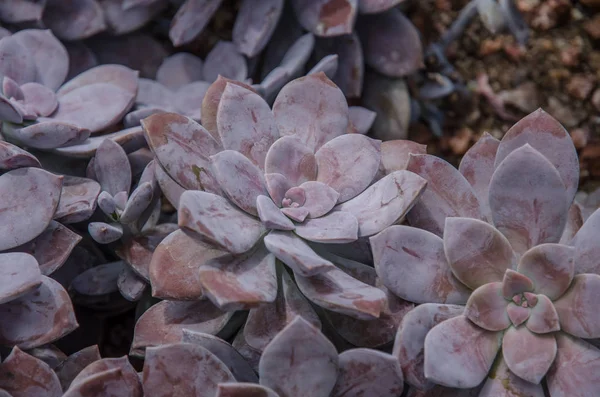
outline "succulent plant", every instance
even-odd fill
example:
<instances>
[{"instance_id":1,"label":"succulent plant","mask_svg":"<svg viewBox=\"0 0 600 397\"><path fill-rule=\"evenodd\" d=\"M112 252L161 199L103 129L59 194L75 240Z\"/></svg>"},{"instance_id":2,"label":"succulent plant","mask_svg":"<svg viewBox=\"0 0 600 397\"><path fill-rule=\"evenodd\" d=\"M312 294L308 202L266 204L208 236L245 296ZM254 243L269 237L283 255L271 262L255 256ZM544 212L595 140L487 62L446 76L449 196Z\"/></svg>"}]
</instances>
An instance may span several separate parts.
<instances>
[{"instance_id":1,"label":"succulent plant","mask_svg":"<svg viewBox=\"0 0 600 397\"><path fill-rule=\"evenodd\" d=\"M394 348L408 383L420 389L430 388L433 383L452 388L476 388L488 377L480 395L484 396L505 393L545 396L541 381L545 375L549 396L588 395L598 388L593 361L600 359L600 350L582 339L599 338L600 332L593 310L600 283L596 258L598 210L583 224L580 211L573 201L579 179L577 154L566 130L546 112L538 110L515 124L500 142L485 134L462 160L458 172L443 160L427 155L411 155L407 169L429 180L427 189L406 217L412 226L392 226L370 239L377 273L385 287L401 298L421 304L406 315L399 329Z\"/></svg>"}]
</instances>

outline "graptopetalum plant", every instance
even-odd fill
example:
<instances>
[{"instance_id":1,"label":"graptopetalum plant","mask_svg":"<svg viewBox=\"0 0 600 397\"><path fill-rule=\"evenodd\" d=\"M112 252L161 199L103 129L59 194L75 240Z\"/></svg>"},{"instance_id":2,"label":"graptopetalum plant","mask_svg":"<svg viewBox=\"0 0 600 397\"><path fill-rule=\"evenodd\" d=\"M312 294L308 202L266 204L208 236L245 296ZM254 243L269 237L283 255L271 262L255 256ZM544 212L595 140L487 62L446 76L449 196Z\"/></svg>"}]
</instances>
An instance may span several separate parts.
<instances>
[{"instance_id":1,"label":"graptopetalum plant","mask_svg":"<svg viewBox=\"0 0 600 397\"><path fill-rule=\"evenodd\" d=\"M583 225L580 208L572 204L579 180L578 157L569 135L557 120L539 109L515 124L500 141L485 134L463 159L458 171L441 159L426 155L411 155L407 169L428 179L428 187L407 217L412 226L394 225L370 239L377 273L386 287L401 298L420 304L404 317L395 341L394 354L399 358L408 384L425 390L435 384L453 388L481 388L479 396L593 396L600 388L600 351L586 339L600 338L600 325L595 309L600 298L600 275L599 246L600 211L595 211Z\"/></svg>"}]
</instances>

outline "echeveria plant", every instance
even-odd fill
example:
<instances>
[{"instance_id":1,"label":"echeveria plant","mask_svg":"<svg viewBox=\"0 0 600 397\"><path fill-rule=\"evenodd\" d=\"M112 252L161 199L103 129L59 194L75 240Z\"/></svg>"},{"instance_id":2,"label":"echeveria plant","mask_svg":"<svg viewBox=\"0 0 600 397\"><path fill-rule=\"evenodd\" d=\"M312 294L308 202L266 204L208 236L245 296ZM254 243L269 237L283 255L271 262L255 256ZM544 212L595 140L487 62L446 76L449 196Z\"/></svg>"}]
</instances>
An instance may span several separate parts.
<instances>
[{"instance_id":1,"label":"echeveria plant","mask_svg":"<svg viewBox=\"0 0 600 397\"><path fill-rule=\"evenodd\" d=\"M585 340L600 337L600 325L594 312L595 303L600 295L600 278L596 251L600 212L596 211L582 226L581 211L572 204L578 182L578 160L570 136L558 122L539 109L513 126L500 142L486 134L465 156L458 172L442 160L426 155L412 155L407 168L429 180L427 190L408 215L411 226L392 226L371 239L376 270L385 287L403 299L422 304L406 315L398 332L394 350L400 360L408 383L418 388L429 388L433 383L454 388L476 388L489 376L479 395L486 396L501 392L545 396L541 381L545 377L549 396L592 395L599 386L596 372L600 361L600 351Z\"/></svg>"}]
</instances>

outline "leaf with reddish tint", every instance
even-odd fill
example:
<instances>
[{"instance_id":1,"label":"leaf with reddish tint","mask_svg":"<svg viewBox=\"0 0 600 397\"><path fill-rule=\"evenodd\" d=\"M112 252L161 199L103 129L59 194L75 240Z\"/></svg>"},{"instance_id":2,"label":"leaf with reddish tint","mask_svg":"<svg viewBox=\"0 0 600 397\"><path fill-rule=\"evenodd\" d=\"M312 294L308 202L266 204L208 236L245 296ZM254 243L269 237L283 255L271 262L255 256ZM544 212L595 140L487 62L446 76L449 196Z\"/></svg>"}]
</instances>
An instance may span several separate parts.
<instances>
[{"instance_id":1,"label":"leaf with reddish tint","mask_svg":"<svg viewBox=\"0 0 600 397\"><path fill-rule=\"evenodd\" d=\"M547 296L539 294L541 295L536 295L537 300L537 304L531 309L531 313L525 325L532 332L539 334L558 331L560 330L559 319L558 315L551 300Z\"/></svg>"},{"instance_id":2,"label":"leaf with reddish tint","mask_svg":"<svg viewBox=\"0 0 600 397\"><path fill-rule=\"evenodd\" d=\"M325 397L329 396L334 386L338 368L337 350L318 329L298 315L294 320L281 331L266 347L260 360L259 369L260 383L265 386L270 387L282 397L302 396Z\"/></svg>"},{"instance_id":3,"label":"leaf with reddish tint","mask_svg":"<svg viewBox=\"0 0 600 397\"><path fill-rule=\"evenodd\" d=\"M573 239L572 244L575 248L575 254L574 261L576 274L589 273L600 274L600 246L598 243L598 234L600 230L600 208L592 213L577 233Z\"/></svg>"},{"instance_id":4,"label":"leaf with reddish tint","mask_svg":"<svg viewBox=\"0 0 600 397\"><path fill-rule=\"evenodd\" d=\"M290 219L286 217L270 198L264 195L259 195L256 202L256 206L259 218L265 227L269 229L282 230L294 230L295 226Z\"/></svg>"},{"instance_id":5,"label":"leaf with reddish tint","mask_svg":"<svg viewBox=\"0 0 600 397\"><path fill-rule=\"evenodd\" d=\"M174 46L177 47L192 41L203 31L207 24L221 4L222 0L186 0L172 19L169 33L169 37Z\"/></svg>"},{"instance_id":6,"label":"leaf with reddish tint","mask_svg":"<svg viewBox=\"0 0 600 397\"><path fill-rule=\"evenodd\" d=\"M542 244L529 250L522 256L517 269L519 273L523 274L532 280L535 292L546 296L552 300L556 300L567 290L573 279L575 271L575 267L573 259L575 250L571 247L558 244Z\"/></svg>"},{"instance_id":7,"label":"leaf with reddish tint","mask_svg":"<svg viewBox=\"0 0 600 397\"><path fill-rule=\"evenodd\" d=\"M356 17L358 0L322 0L310 2L305 2L298 0L293 0L292 3L298 19L304 28L318 36L329 37L342 35L351 33L353 28Z\"/></svg>"},{"instance_id":8,"label":"leaf with reddish tint","mask_svg":"<svg viewBox=\"0 0 600 397\"><path fill-rule=\"evenodd\" d=\"M427 379L441 385L449 387L465 388L476 387L484 380L494 361L500 346L502 333L486 331L474 325L464 316L458 316L442 322L431 329L425 339L425 349L424 372Z\"/></svg>"},{"instance_id":9,"label":"leaf with reddish tint","mask_svg":"<svg viewBox=\"0 0 600 397\"><path fill-rule=\"evenodd\" d=\"M117 261L99 265L91 268L85 271L74 278L70 285L70 289L80 294L88 296L100 296L109 294L118 290L117 281L119 276L125 264L121 261Z\"/></svg>"},{"instance_id":10,"label":"leaf with reddish tint","mask_svg":"<svg viewBox=\"0 0 600 397\"><path fill-rule=\"evenodd\" d=\"M354 397L367 396L396 397L402 394L404 387L404 381L402 372L397 358L388 354L374 350L360 348L345 351L339 355L339 373L337 381L331 395L333 397Z\"/></svg>"},{"instance_id":11,"label":"leaf with reddish tint","mask_svg":"<svg viewBox=\"0 0 600 397\"><path fill-rule=\"evenodd\" d=\"M500 142L488 133L484 132L477 142L465 153L458 167L459 171L471 185L477 195L484 214L487 218L491 219L491 211L490 213L488 194L490 181L494 172L496 155Z\"/></svg>"},{"instance_id":12,"label":"leaf with reddish tint","mask_svg":"<svg viewBox=\"0 0 600 397\"><path fill-rule=\"evenodd\" d=\"M516 327L522 324L527 321L531 313L531 308L525 308L512 302L507 306L507 312L512 324Z\"/></svg>"},{"instance_id":13,"label":"leaf with reddish tint","mask_svg":"<svg viewBox=\"0 0 600 397\"><path fill-rule=\"evenodd\" d=\"M312 250L308 244L294 234L289 232L279 231L273 231L264 237L264 242L268 250L284 263L297 273L303 276L308 277L332 270L334 267L332 263L324 259Z\"/></svg>"},{"instance_id":14,"label":"leaf with reddish tint","mask_svg":"<svg viewBox=\"0 0 600 397\"><path fill-rule=\"evenodd\" d=\"M142 295L146 289L147 285L144 279L140 277L128 266L124 266L121 271L118 277L117 282L118 289L122 296L129 301L135 302L141 299Z\"/></svg>"},{"instance_id":15,"label":"leaf with reddish tint","mask_svg":"<svg viewBox=\"0 0 600 397\"><path fill-rule=\"evenodd\" d=\"M427 187L414 207L408 214L408 220L412 226L421 228L436 234L442 236L446 217L465 217L479 219L483 218L481 205L473 189L467 180L451 165L443 159L430 155L410 155L409 163L407 170L416 173L428 181Z\"/></svg>"},{"instance_id":16,"label":"leaf with reddish tint","mask_svg":"<svg viewBox=\"0 0 600 397\"><path fill-rule=\"evenodd\" d=\"M559 242L560 244L569 245L573 245L573 238L584 224L584 220L581 206L575 202L572 203L570 207L568 212L566 224Z\"/></svg>"},{"instance_id":17,"label":"leaf with reddish tint","mask_svg":"<svg viewBox=\"0 0 600 397\"><path fill-rule=\"evenodd\" d=\"M56 370L57 375L62 387L62 389L66 391L79 372L92 363L101 359L98 345L93 345L87 347L68 356L68 357Z\"/></svg>"},{"instance_id":18,"label":"leaf with reddish tint","mask_svg":"<svg viewBox=\"0 0 600 397\"><path fill-rule=\"evenodd\" d=\"M206 56L203 72L204 80L212 83L217 80L219 75L233 80L242 81L246 79L248 72L245 57L236 50L236 45L228 41L219 41Z\"/></svg>"},{"instance_id":19,"label":"leaf with reddish tint","mask_svg":"<svg viewBox=\"0 0 600 397\"><path fill-rule=\"evenodd\" d=\"M172 90L176 90L187 84L198 80L202 80L202 73L203 63L201 59L190 53L186 52L178 52L164 59L159 68L156 75L157 82Z\"/></svg>"},{"instance_id":20,"label":"leaf with reddish tint","mask_svg":"<svg viewBox=\"0 0 600 397\"><path fill-rule=\"evenodd\" d=\"M70 389L77 390L79 384L88 383L88 380L98 374L115 369L119 369L119 385L121 390L127 392L119 395L135 397L142 397L142 387L140 380L136 371L129 361L127 356L115 358L106 358L95 361L83 369L73 380Z\"/></svg>"},{"instance_id":21,"label":"leaf with reddish tint","mask_svg":"<svg viewBox=\"0 0 600 397\"><path fill-rule=\"evenodd\" d=\"M160 189L164 196L173 207L177 209L179 208L179 201L181 196L186 189L173 180L164 170L160 164L156 164L155 171L157 182L160 187Z\"/></svg>"},{"instance_id":22,"label":"leaf with reddish tint","mask_svg":"<svg viewBox=\"0 0 600 397\"><path fill-rule=\"evenodd\" d=\"M50 223L58 205L63 178L38 168L22 168L7 172L0 177L0 217L0 250L10 249L30 241L43 232Z\"/></svg>"},{"instance_id":23,"label":"leaf with reddish tint","mask_svg":"<svg viewBox=\"0 0 600 397\"><path fill-rule=\"evenodd\" d=\"M26 46L13 36L9 36L0 39L0 56L3 61L0 67L0 74L2 77L7 76L20 85L30 82L35 81L36 73L36 65L33 56Z\"/></svg>"},{"instance_id":24,"label":"leaf with reddish tint","mask_svg":"<svg viewBox=\"0 0 600 397\"><path fill-rule=\"evenodd\" d=\"M562 330L572 335L588 339L600 337L600 319L597 315L597 298L600 291L600 275L594 274L581 274L574 277L573 281L570 287L564 295L554 302L554 306L558 314Z\"/></svg>"},{"instance_id":25,"label":"leaf with reddish tint","mask_svg":"<svg viewBox=\"0 0 600 397\"><path fill-rule=\"evenodd\" d=\"M560 122L541 109L538 109L516 123L504 136L499 146L495 162L496 169L512 153L523 145L527 144L540 153L556 168L563 183L563 190L566 186L565 202L570 205L577 190L579 179L579 165L576 151L570 135Z\"/></svg>"},{"instance_id":26,"label":"leaf with reddish tint","mask_svg":"<svg viewBox=\"0 0 600 397\"><path fill-rule=\"evenodd\" d=\"M233 314L221 311L208 300L201 300L192 302L162 301L149 308L138 320L136 324L130 354L143 357L146 347L179 342L182 338L183 329L189 329L195 331L216 335L224 329Z\"/></svg>"},{"instance_id":27,"label":"leaf with reddish tint","mask_svg":"<svg viewBox=\"0 0 600 397\"><path fill-rule=\"evenodd\" d=\"M258 377L246 360L231 345L222 339L205 333L184 329L183 334L182 342L198 345L208 350L224 363L231 372L237 381L242 382L258 383Z\"/></svg>"},{"instance_id":28,"label":"leaf with reddish tint","mask_svg":"<svg viewBox=\"0 0 600 397\"><path fill-rule=\"evenodd\" d=\"M516 263L516 258L508 241L497 229L485 222L471 218L447 217L445 222L444 235L444 252L454 275L463 283L473 290L487 283L502 281L506 269L512 269Z\"/></svg>"},{"instance_id":29,"label":"leaf with reddish tint","mask_svg":"<svg viewBox=\"0 0 600 397\"><path fill-rule=\"evenodd\" d=\"M490 183L489 195L492 218L497 229L507 237L514 251L518 254L522 254L530 248L543 243L555 243L559 241L566 222L568 209L564 186L559 173L554 167L543 155L528 144L510 153L506 158L496 169Z\"/></svg>"},{"instance_id":30,"label":"leaf with reddish tint","mask_svg":"<svg viewBox=\"0 0 600 397\"><path fill-rule=\"evenodd\" d=\"M348 123L348 106L342 91L322 73L299 78L291 82L281 89L273 105L273 111L281 136L294 135L314 153L322 146L337 136L345 134Z\"/></svg>"},{"instance_id":31,"label":"leaf with reddish tint","mask_svg":"<svg viewBox=\"0 0 600 397\"><path fill-rule=\"evenodd\" d=\"M105 139L110 139L121 145L126 152L133 152L141 148L146 146L143 131L141 127L137 126L101 136L91 137L80 144L54 149L53 152L61 155L67 157L90 159L94 156L97 149Z\"/></svg>"},{"instance_id":32,"label":"leaf with reddish tint","mask_svg":"<svg viewBox=\"0 0 600 397\"><path fill-rule=\"evenodd\" d=\"M33 82L24 84L20 87L24 96L24 103L28 106L39 116L48 116L56 110L58 106L57 98L53 91L41 84Z\"/></svg>"},{"instance_id":33,"label":"leaf with reddish tint","mask_svg":"<svg viewBox=\"0 0 600 397\"><path fill-rule=\"evenodd\" d=\"M9 355L0 365L0 388L6 390L13 397L60 397L62 393L61 385L54 371L44 362L24 352L18 347L14 347Z\"/></svg>"},{"instance_id":34,"label":"leaf with reddish tint","mask_svg":"<svg viewBox=\"0 0 600 397\"><path fill-rule=\"evenodd\" d=\"M481 391L481 396L493 396L516 397L524 396L535 397L545 397L544 389L541 384L537 385L526 381L517 376L509 370L502 356L499 354Z\"/></svg>"},{"instance_id":35,"label":"leaf with reddish tint","mask_svg":"<svg viewBox=\"0 0 600 397\"><path fill-rule=\"evenodd\" d=\"M448 319L461 315L464 309L464 306L426 303L418 306L414 309L407 313L399 327L394 344L393 355L397 357L401 365L404 376L407 383L416 388L423 389L428 389L434 385L426 379L424 373L424 345L426 336L431 329L438 324Z\"/></svg>"},{"instance_id":36,"label":"leaf with reddish tint","mask_svg":"<svg viewBox=\"0 0 600 397\"><path fill-rule=\"evenodd\" d=\"M303 144L298 138L289 136L280 138L271 145L267 153L265 161L265 172L268 174L279 174L285 177L287 180L286 184L290 187L297 186L305 182L315 180L317 175L317 162L315 156L308 147ZM269 188L270 192L280 190L285 193L286 188L282 187L276 190L274 186ZM277 201L279 194L271 193L272 197L279 206L281 203ZM267 177L267 183L271 185L269 179ZM284 185L281 181L278 185ZM277 180L272 182L279 182Z\"/></svg>"},{"instance_id":37,"label":"leaf with reddish tint","mask_svg":"<svg viewBox=\"0 0 600 397\"><path fill-rule=\"evenodd\" d=\"M250 58L252 58L261 52L266 46L274 31L283 10L284 0L276 0L262 1L258 3L251 0L245 0L241 4L232 32L234 42L239 52Z\"/></svg>"},{"instance_id":38,"label":"leaf with reddish tint","mask_svg":"<svg viewBox=\"0 0 600 397\"><path fill-rule=\"evenodd\" d=\"M502 293L502 288L503 284L500 282L490 282L475 289L467 301L464 314L470 320L477 325L489 331L501 331L509 327L511 323L506 309L509 302L504 297Z\"/></svg>"},{"instance_id":39,"label":"leaf with reddish tint","mask_svg":"<svg viewBox=\"0 0 600 397\"><path fill-rule=\"evenodd\" d=\"M73 384L62 397L80 397L95 396L98 390L110 390L115 392L111 395L114 397L128 397L132 396L131 391L127 387L127 385L123 375L123 371L119 368L115 368L92 374L80 382Z\"/></svg>"},{"instance_id":40,"label":"leaf with reddish tint","mask_svg":"<svg viewBox=\"0 0 600 397\"><path fill-rule=\"evenodd\" d=\"M309 218L318 218L328 213L334 207L337 202L339 195L334 189L323 183L315 181L308 181L298 186L304 191L305 199L303 206L305 208L309 211Z\"/></svg>"},{"instance_id":41,"label":"leaf with reddish tint","mask_svg":"<svg viewBox=\"0 0 600 397\"><path fill-rule=\"evenodd\" d=\"M371 127L376 117L376 113L366 108L359 106L349 106L349 123L351 126L351 132L362 134L366 134Z\"/></svg>"},{"instance_id":42,"label":"leaf with reddish tint","mask_svg":"<svg viewBox=\"0 0 600 397\"><path fill-rule=\"evenodd\" d=\"M525 292L532 292L534 288L533 282L526 276L511 269L507 269L505 272L504 277L502 281L503 287L502 285L503 296L507 299L513 299L514 295L521 294ZM520 304L522 302L515 302Z\"/></svg>"},{"instance_id":43,"label":"leaf with reddish tint","mask_svg":"<svg viewBox=\"0 0 600 397\"><path fill-rule=\"evenodd\" d=\"M294 231L297 235L309 241L321 243L348 243L357 240L358 236L358 223L355 217L351 213L341 211L331 213L320 218L308 219L304 223L297 225Z\"/></svg>"},{"instance_id":44,"label":"leaf with reddish tint","mask_svg":"<svg viewBox=\"0 0 600 397\"><path fill-rule=\"evenodd\" d=\"M56 121L52 119L44 119L37 123L17 129L9 133L24 145L29 147L41 149L52 149L64 146L68 146L82 143L90 137L90 131L82 127L66 122L60 121Z\"/></svg>"},{"instance_id":45,"label":"leaf with reddish tint","mask_svg":"<svg viewBox=\"0 0 600 397\"><path fill-rule=\"evenodd\" d=\"M403 77L413 73L424 66L423 55L423 50L419 34L413 23L397 9L393 9L386 12L361 18L357 28L363 45L366 64L370 66L378 72L390 77Z\"/></svg>"},{"instance_id":46,"label":"leaf with reddish tint","mask_svg":"<svg viewBox=\"0 0 600 397\"><path fill-rule=\"evenodd\" d=\"M122 237L124 232L122 226L118 223L113 223L109 224L102 222L92 222L88 224L88 232L93 239L97 242L101 244L108 244L114 242L118 240Z\"/></svg>"},{"instance_id":47,"label":"leaf with reddish tint","mask_svg":"<svg viewBox=\"0 0 600 397\"><path fill-rule=\"evenodd\" d=\"M12 144L5 141L0 141L0 169L5 170L9 170L17 168L30 167L36 167L41 168L41 164L37 158L28 152Z\"/></svg>"},{"instance_id":48,"label":"leaf with reddish tint","mask_svg":"<svg viewBox=\"0 0 600 397\"><path fill-rule=\"evenodd\" d=\"M338 57L335 53L331 55L328 55L320 60L307 74L308 75L316 74L322 71L329 79L333 78L337 70L338 66Z\"/></svg>"},{"instance_id":49,"label":"leaf with reddish tint","mask_svg":"<svg viewBox=\"0 0 600 397\"><path fill-rule=\"evenodd\" d=\"M40 270L36 259L32 256L26 253L4 253L0 254L0 278L4 280L0 287L0 304L6 303L22 296L36 289L42 283Z\"/></svg>"},{"instance_id":50,"label":"leaf with reddish tint","mask_svg":"<svg viewBox=\"0 0 600 397\"><path fill-rule=\"evenodd\" d=\"M101 189L100 185L95 181L90 179L70 176L65 176L63 180L63 184L60 198L58 206L54 215L54 219L63 223L77 223L89 219L92 215L96 208L97 199Z\"/></svg>"},{"instance_id":51,"label":"leaf with reddish tint","mask_svg":"<svg viewBox=\"0 0 600 397\"><path fill-rule=\"evenodd\" d=\"M78 325L70 298L66 290L57 282L42 275L42 284L36 289L29 293L7 303L0 305L0 315L3 320L0 324L0 343L4 345L16 345L24 349L32 348L53 342L75 330Z\"/></svg>"},{"instance_id":52,"label":"leaf with reddish tint","mask_svg":"<svg viewBox=\"0 0 600 397\"><path fill-rule=\"evenodd\" d=\"M24 99L24 94L19 85L14 80L7 76L4 76L2 83L2 92L6 98L15 100L19 101Z\"/></svg>"},{"instance_id":53,"label":"leaf with reddish tint","mask_svg":"<svg viewBox=\"0 0 600 397\"><path fill-rule=\"evenodd\" d=\"M55 370L67 357L62 351L55 346L51 344L27 350L27 353L49 365L52 370Z\"/></svg>"},{"instance_id":54,"label":"leaf with reddish tint","mask_svg":"<svg viewBox=\"0 0 600 397\"><path fill-rule=\"evenodd\" d=\"M589 343L578 338L575 338L563 333L558 333L556 336L557 348L558 346L556 357L546 376L546 380L549 392L554 397L593 396L600 389L600 350Z\"/></svg>"},{"instance_id":55,"label":"leaf with reddish tint","mask_svg":"<svg viewBox=\"0 0 600 397\"><path fill-rule=\"evenodd\" d=\"M138 90L138 74L140 73L120 64L104 64L85 71L66 83L58 90L57 95L61 97L79 88L90 85L100 83L107 83L118 87L130 93L135 97Z\"/></svg>"},{"instance_id":56,"label":"leaf with reddish tint","mask_svg":"<svg viewBox=\"0 0 600 397\"><path fill-rule=\"evenodd\" d=\"M508 367L514 374L527 381L535 384L539 384L551 365L555 358L557 350L557 344L554 335L542 335L534 334L525 327L518 327L520 328L511 327L505 332L502 343L502 353L505 361Z\"/></svg>"},{"instance_id":57,"label":"leaf with reddish tint","mask_svg":"<svg viewBox=\"0 0 600 397\"><path fill-rule=\"evenodd\" d=\"M66 3L59 1L50 1L47 5L43 17L43 23L55 33L57 37L63 40L70 41L85 39L105 30L106 27L101 6L95 0L76 0L73 2Z\"/></svg>"},{"instance_id":58,"label":"leaf with reddish tint","mask_svg":"<svg viewBox=\"0 0 600 397\"><path fill-rule=\"evenodd\" d=\"M218 385L216 397L246 397L250 396L265 397L280 397L271 389L257 384L249 383L221 383Z\"/></svg>"},{"instance_id":59,"label":"leaf with reddish tint","mask_svg":"<svg viewBox=\"0 0 600 397\"><path fill-rule=\"evenodd\" d=\"M454 277L444 255L442 239L427 231L406 226L395 225L388 228L370 239L373 252L375 268L384 285L396 295L406 300L417 303L440 303L463 304L467 301L470 291Z\"/></svg>"},{"instance_id":60,"label":"leaf with reddish tint","mask_svg":"<svg viewBox=\"0 0 600 397\"><path fill-rule=\"evenodd\" d=\"M361 45L357 35L354 33L347 35L323 39L318 39L316 45L316 53L321 55L334 54L338 55L338 65L337 70L332 80L342 91L347 97L352 98L359 97L362 91L364 67L363 53ZM353 114L350 114L351 119Z\"/></svg>"}]
</instances>

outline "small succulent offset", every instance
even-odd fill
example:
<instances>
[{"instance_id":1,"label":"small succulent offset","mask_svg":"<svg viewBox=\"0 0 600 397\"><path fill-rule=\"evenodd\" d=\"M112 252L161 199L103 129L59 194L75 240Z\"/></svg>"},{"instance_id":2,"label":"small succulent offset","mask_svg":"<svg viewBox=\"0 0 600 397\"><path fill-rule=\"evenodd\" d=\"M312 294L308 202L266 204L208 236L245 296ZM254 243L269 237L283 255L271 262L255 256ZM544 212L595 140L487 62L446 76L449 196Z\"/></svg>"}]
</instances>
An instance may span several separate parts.
<instances>
[{"instance_id":1,"label":"small succulent offset","mask_svg":"<svg viewBox=\"0 0 600 397\"><path fill-rule=\"evenodd\" d=\"M444 161L427 155L412 155L407 168L428 180L428 187L407 217L412 226L392 226L370 239L377 273L386 287L403 299L422 304L406 315L398 331L394 352L399 359L408 383L424 390L435 384L455 388L481 388L480 397L509 392L513 395L546 396L541 380L545 379L549 396L589 396L600 387L596 373L600 367L600 350L583 339L600 338L600 324L594 312L600 292L600 270L598 258L598 235L600 224L600 211L595 211L584 224L580 208L573 202L579 178L577 154L569 135L559 122L539 109L515 124L499 142L487 134L464 156L458 171Z\"/></svg>"}]
</instances>

